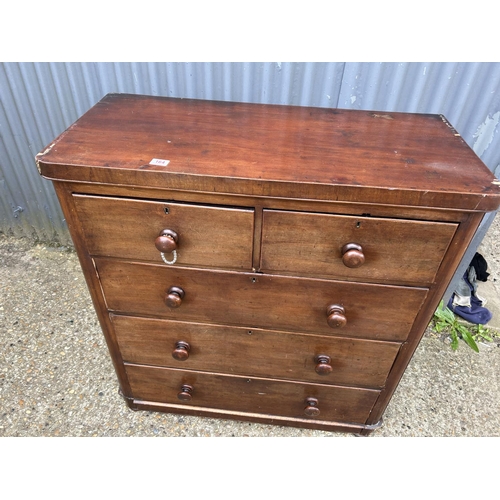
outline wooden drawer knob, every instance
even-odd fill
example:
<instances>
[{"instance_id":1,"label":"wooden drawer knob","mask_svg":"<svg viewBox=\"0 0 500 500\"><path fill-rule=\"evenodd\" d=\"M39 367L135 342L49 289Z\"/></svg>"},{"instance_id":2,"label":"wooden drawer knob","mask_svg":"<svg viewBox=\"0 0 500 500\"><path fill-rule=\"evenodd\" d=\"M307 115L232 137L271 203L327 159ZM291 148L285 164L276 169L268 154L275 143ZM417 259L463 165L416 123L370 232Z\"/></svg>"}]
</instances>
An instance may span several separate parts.
<instances>
[{"instance_id":1,"label":"wooden drawer knob","mask_svg":"<svg viewBox=\"0 0 500 500\"><path fill-rule=\"evenodd\" d=\"M178 234L174 231L169 229L165 229L160 232L159 236L155 239L155 246L157 250L163 253L170 253L177 249L178 243L178 239L179 241Z\"/></svg>"},{"instance_id":2,"label":"wooden drawer knob","mask_svg":"<svg viewBox=\"0 0 500 500\"><path fill-rule=\"evenodd\" d=\"M309 417L315 417L319 416L320 412L318 405L318 400L315 398L309 397L305 400L306 406L304 409L304 414Z\"/></svg>"},{"instance_id":3,"label":"wooden drawer knob","mask_svg":"<svg viewBox=\"0 0 500 500\"><path fill-rule=\"evenodd\" d=\"M168 290L164 300L166 305L171 308L178 308L182 303L185 293L183 289L175 286L171 286Z\"/></svg>"},{"instance_id":4,"label":"wooden drawer knob","mask_svg":"<svg viewBox=\"0 0 500 500\"><path fill-rule=\"evenodd\" d=\"M182 401L191 401L192 397L193 387L189 385L182 385L180 392L177 395L178 399Z\"/></svg>"},{"instance_id":5,"label":"wooden drawer knob","mask_svg":"<svg viewBox=\"0 0 500 500\"><path fill-rule=\"evenodd\" d=\"M347 319L345 315L345 310L343 306L335 304L328 307L327 312L327 321L328 325L332 328L341 328L345 326L347 322Z\"/></svg>"},{"instance_id":6,"label":"wooden drawer knob","mask_svg":"<svg viewBox=\"0 0 500 500\"><path fill-rule=\"evenodd\" d=\"M322 355L317 355L315 358L315 362L317 363L315 369L316 373L320 375L327 375L331 373L333 369L331 365L331 358L330 356L321 354Z\"/></svg>"},{"instance_id":7,"label":"wooden drawer knob","mask_svg":"<svg viewBox=\"0 0 500 500\"><path fill-rule=\"evenodd\" d=\"M175 343L175 348L172 353L172 357L177 360L180 361L184 361L188 359L190 350L190 344L187 342L183 341L179 341Z\"/></svg>"},{"instance_id":8,"label":"wooden drawer knob","mask_svg":"<svg viewBox=\"0 0 500 500\"><path fill-rule=\"evenodd\" d=\"M365 258L362 247L360 245L353 243L349 243L344 245L342 249L342 260L345 266L351 268L357 268L364 264Z\"/></svg>"}]
</instances>

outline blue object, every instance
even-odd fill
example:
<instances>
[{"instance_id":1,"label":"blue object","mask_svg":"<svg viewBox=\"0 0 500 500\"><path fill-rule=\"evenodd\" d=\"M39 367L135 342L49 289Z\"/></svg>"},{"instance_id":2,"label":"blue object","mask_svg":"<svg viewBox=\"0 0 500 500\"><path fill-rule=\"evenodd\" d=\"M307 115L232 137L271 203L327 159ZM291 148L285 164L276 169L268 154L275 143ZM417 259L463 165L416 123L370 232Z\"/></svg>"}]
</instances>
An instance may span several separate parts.
<instances>
[{"instance_id":1,"label":"blue object","mask_svg":"<svg viewBox=\"0 0 500 500\"><path fill-rule=\"evenodd\" d=\"M466 294L470 297L470 306L454 305L454 298L455 294L453 294L448 303L448 308L452 310L457 315L474 324L487 324L492 318L492 313L486 308L482 306L482 301L475 295L476 288L469 280L469 273L466 271L461 281L459 288L461 293L469 287L470 292Z\"/></svg>"},{"instance_id":2,"label":"blue object","mask_svg":"<svg viewBox=\"0 0 500 500\"><path fill-rule=\"evenodd\" d=\"M453 306L453 297L449 299L448 307L457 315L472 323L477 324L485 324L489 322L492 317L492 313L486 307L482 307L482 303L476 296L472 295L471 298L471 307L463 306Z\"/></svg>"}]
</instances>

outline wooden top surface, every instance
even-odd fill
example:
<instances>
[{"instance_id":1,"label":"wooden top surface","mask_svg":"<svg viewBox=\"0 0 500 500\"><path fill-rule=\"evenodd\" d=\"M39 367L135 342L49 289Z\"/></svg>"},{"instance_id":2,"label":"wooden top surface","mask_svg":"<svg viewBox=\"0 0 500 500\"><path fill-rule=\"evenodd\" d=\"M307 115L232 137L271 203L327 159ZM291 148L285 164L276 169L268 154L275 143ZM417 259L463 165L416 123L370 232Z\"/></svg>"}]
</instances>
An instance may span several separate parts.
<instances>
[{"instance_id":1,"label":"wooden top surface","mask_svg":"<svg viewBox=\"0 0 500 500\"><path fill-rule=\"evenodd\" d=\"M440 115L411 114L210 101L120 94L108 94L37 156L37 164L42 175L50 179L252 195L461 209L470 210L496 210L500 204L500 187L493 175L446 120ZM168 166L150 165L152 159L169 160Z\"/></svg>"}]
</instances>

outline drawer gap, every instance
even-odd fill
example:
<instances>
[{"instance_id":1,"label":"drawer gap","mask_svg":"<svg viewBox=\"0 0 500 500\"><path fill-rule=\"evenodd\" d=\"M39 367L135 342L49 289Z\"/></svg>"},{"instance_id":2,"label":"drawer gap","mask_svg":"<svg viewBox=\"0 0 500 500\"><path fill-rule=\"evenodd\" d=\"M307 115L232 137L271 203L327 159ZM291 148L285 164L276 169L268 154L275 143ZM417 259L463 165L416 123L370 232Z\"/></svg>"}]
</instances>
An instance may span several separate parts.
<instances>
[{"instance_id":1,"label":"drawer gap","mask_svg":"<svg viewBox=\"0 0 500 500\"><path fill-rule=\"evenodd\" d=\"M251 206L224 204L220 204L208 202L188 202L173 198L157 198L153 197L143 198L121 195L111 195L97 194L89 192L79 192L72 193L74 197L83 197L100 198L112 200L114 199L119 200L124 200L148 202L182 205L187 206L195 206L213 208L229 209L234 210L253 211L255 207Z\"/></svg>"}]
</instances>

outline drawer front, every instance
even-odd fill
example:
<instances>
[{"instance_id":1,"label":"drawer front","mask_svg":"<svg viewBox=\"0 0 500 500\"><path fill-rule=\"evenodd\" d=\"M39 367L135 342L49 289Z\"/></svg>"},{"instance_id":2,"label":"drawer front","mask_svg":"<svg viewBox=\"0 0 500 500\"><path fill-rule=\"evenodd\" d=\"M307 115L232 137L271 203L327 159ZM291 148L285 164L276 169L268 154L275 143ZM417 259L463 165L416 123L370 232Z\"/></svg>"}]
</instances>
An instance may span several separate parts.
<instances>
[{"instance_id":1,"label":"drawer front","mask_svg":"<svg viewBox=\"0 0 500 500\"><path fill-rule=\"evenodd\" d=\"M240 273L202 270L124 262L113 259L95 259L107 305L110 310L132 314L158 316L176 320L274 329L350 337L357 337L388 340L402 340L406 338L427 293L425 289L273 276L254 273ZM327 312L332 305L340 305L344 310L345 326L330 327L327 321ZM169 292L173 286L185 291L179 307L173 308L165 306L165 296L175 297L175 293ZM329 314L337 320L340 313L333 312Z\"/></svg>"},{"instance_id":2,"label":"drawer front","mask_svg":"<svg viewBox=\"0 0 500 500\"><path fill-rule=\"evenodd\" d=\"M179 368L183 369L306 381L316 383L349 385L379 388L383 386L400 346L398 343L316 336L254 329L150 319L111 315L120 350L125 362Z\"/></svg>"},{"instance_id":3,"label":"drawer front","mask_svg":"<svg viewBox=\"0 0 500 500\"><path fill-rule=\"evenodd\" d=\"M427 222L320 214L264 210L262 233L261 266L262 271L273 271L350 280L402 284L429 284L433 282L444 255L457 228L457 224ZM342 253L343 249L346 244L360 245L364 261L359 267L348 267L348 265L359 264L355 248Z\"/></svg>"},{"instance_id":4,"label":"drawer front","mask_svg":"<svg viewBox=\"0 0 500 500\"><path fill-rule=\"evenodd\" d=\"M319 385L255 378L219 375L162 368L155 368L136 365L125 365L134 398L146 401L233 411L301 418L361 423L365 422L379 394L376 390ZM319 415L307 417L305 408L312 407L306 398L316 398ZM179 393L185 397L187 391L181 388L188 385L192 388L190 401L179 399Z\"/></svg>"},{"instance_id":5,"label":"drawer front","mask_svg":"<svg viewBox=\"0 0 500 500\"><path fill-rule=\"evenodd\" d=\"M205 267L234 268L251 270L252 266L252 257L254 214L252 210L162 202L74 195L74 201L90 255L108 256L156 262L162 262L160 251L155 246L155 240L163 229L174 230L178 234L177 265L196 265ZM173 260L172 253L165 253L167 260Z\"/></svg>"}]
</instances>

